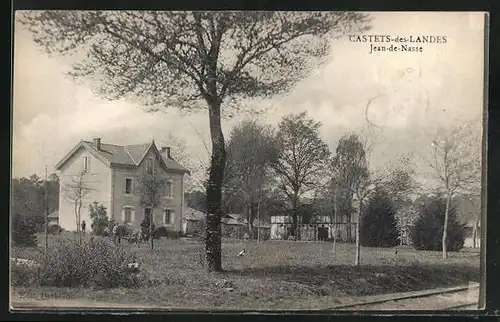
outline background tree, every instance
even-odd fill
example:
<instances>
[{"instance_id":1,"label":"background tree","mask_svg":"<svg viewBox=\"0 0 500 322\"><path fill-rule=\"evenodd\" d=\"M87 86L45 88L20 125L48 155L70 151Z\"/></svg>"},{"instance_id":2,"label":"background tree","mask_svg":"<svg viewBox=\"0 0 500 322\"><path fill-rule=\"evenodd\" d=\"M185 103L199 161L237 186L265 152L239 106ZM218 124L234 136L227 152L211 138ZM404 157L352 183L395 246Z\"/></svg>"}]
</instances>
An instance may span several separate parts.
<instances>
[{"instance_id":1,"label":"background tree","mask_svg":"<svg viewBox=\"0 0 500 322\"><path fill-rule=\"evenodd\" d=\"M86 172L82 172L74 177L73 176L70 183L64 185L63 188L64 197L70 202L74 205L74 209L76 224L80 245L82 241L80 224L81 226L81 211L83 204L88 196L92 190L88 185L86 181Z\"/></svg>"},{"instance_id":2,"label":"background tree","mask_svg":"<svg viewBox=\"0 0 500 322\"><path fill-rule=\"evenodd\" d=\"M47 195L49 212L52 212L58 209L59 203L59 178L56 173L49 175L47 180L42 179L38 175L34 174L29 177L15 178L12 181L12 193L11 214L20 214L24 216L30 216L34 221L38 231L41 232L45 224L45 200L44 196L45 184L47 187Z\"/></svg>"},{"instance_id":3,"label":"background tree","mask_svg":"<svg viewBox=\"0 0 500 322\"><path fill-rule=\"evenodd\" d=\"M376 188L374 192L370 197L364 210L362 223L360 227L360 243L362 246L375 247L393 247L397 245L399 235L395 216L396 214L396 208L390 194L382 188Z\"/></svg>"},{"instance_id":4,"label":"background tree","mask_svg":"<svg viewBox=\"0 0 500 322\"><path fill-rule=\"evenodd\" d=\"M462 124L450 130L443 129L439 129L434 140L431 141L432 151L429 157L423 157L434 174L434 177L445 194L446 198L446 206L444 210L444 222L442 234L442 253L443 259L447 259L447 246L449 214L452 198L458 193L466 193L470 191L480 190L481 182L481 148L480 137L481 133L476 127L471 124Z\"/></svg>"},{"instance_id":5,"label":"background tree","mask_svg":"<svg viewBox=\"0 0 500 322\"><path fill-rule=\"evenodd\" d=\"M190 153L189 153L186 140L169 132L167 137L160 142L160 146L167 146L171 147L171 157L185 167L190 170L190 174L184 176L184 189L185 193L188 193L198 189L202 189L206 188L202 181L204 169L202 160L198 160Z\"/></svg>"},{"instance_id":6,"label":"background tree","mask_svg":"<svg viewBox=\"0 0 500 322\"><path fill-rule=\"evenodd\" d=\"M91 228L93 233L98 236L103 236L105 229L109 226L109 222L107 214L107 210L105 206L95 201L89 205L89 216L92 221Z\"/></svg>"},{"instance_id":7,"label":"background tree","mask_svg":"<svg viewBox=\"0 0 500 322\"><path fill-rule=\"evenodd\" d=\"M32 30L35 41L50 53L69 54L80 48L87 52L82 61L74 65L70 74L78 78L89 78L95 81L96 88L102 96L112 99L138 97L143 104L159 111L171 106L188 109L201 106L208 106L208 111L212 148L211 162L207 188L207 227L206 250L209 270L221 271L221 194L226 156L224 138L221 125L222 105L250 97L260 97L284 92L306 76L311 69L326 59L332 39L354 29L365 30L368 19L366 14L349 12L245 12L218 11L214 12L92 11L34 11L23 14L20 20ZM226 115L232 115L237 111L239 104L231 104L235 108L226 110Z\"/></svg>"},{"instance_id":8,"label":"background tree","mask_svg":"<svg viewBox=\"0 0 500 322\"><path fill-rule=\"evenodd\" d=\"M278 148L278 156L272 165L274 172L278 179L279 185L287 197L289 206L289 210L292 220L292 229L294 236L300 240L299 218L297 209L300 204L300 198L303 194L312 190L318 186L318 182L321 181L330 153L327 145L320 137L319 131L321 126L321 123L308 118L306 112L298 114L292 114L284 117L279 125L276 140Z\"/></svg>"},{"instance_id":9,"label":"background tree","mask_svg":"<svg viewBox=\"0 0 500 322\"><path fill-rule=\"evenodd\" d=\"M415 172L411 160L411 155L407 154L402 156L394 163L389 163L383 173L379 187L383 188L389 195L393 205L394 210L396 214L396 220L401 244L405 241L410 234L410 230L417 215L413 205L413 199L419 188L419 186L414 177Z\"/></svg>"},{"instance_id":10,"label":"background tree","mask_svg":"<svg viewBox=\"0 0 500 322\"><path fill-rule=\"evenodd\" d=\"M36 229L35 228L36 224L33 217L28 216L24 216L20 214L15 214L11 222L11 235L13 244L17 246L28 247L36 247L37 245Z\"/></svg>"},{"instance_id":11,"label":"background tree","mask_svg":"<svg viewBox=\"0 0 500 322\"><path fill-rule=\"evenodd\" d=\"M255 120L246 120L234 127L230 135L227 150L227 158L225 180L225 190L227 195L232 195L239 201L239 204L244 206L244 210L248 223L250 236L254 236L253 231L253 222L256 218L261 204L267 183L270 181L270 166L274 161L277 156L277 151L274 140L272 129L268 126L259 125Z\"/></svg>"},{"instance_id":12,"label":"background tree","mask_svg":"<svg viewBox=\"0 0 500 322\"><path fill-rule=\"evenodd\" d=\"M149 217L148 219L144 218L149 222L149 235L151 250L155 249L154 248L154 213L155 209L159 207L161 203L161 199L164 194L166 186L165 187L166 180L163 176L159 175L159 171L154 166L151 168L145 168L142 173L140 180L140 200L142 207L150 209Z\"/></svg>"},{"instance_id":13,"label":"background tree","mask_svg":"<svg viewBox=\"0 0 500 322\"><path fill-rule=\"evenodd\" d=\"M418 250L430 250L435 251L442 250L442 234L446 216L446 208L448 209L447 213L448 219L448 237L446 240L446 247L448 251L458 251L463 247L465 239L465 225L461 223L457 220L456 208L448 203L446 195L441 194L436 196L429 196L421 207L419 213L419 217L413 226L411 236L413 246Z\"/></svg>"},{"instance_id":14,"label":"background tree","mask_svg":"<svg viewBox=\"0 0 500 322\"><path fill-rule=\"evenodd\" d=\"M331 160L332 180L336 187L344 192L348 209L352 204L354 194L359 202L358 217L358 222L356 225L356 255L355 264L359 266L360 256L360 231L362 210L363 202L368 195L371 184L367 156L366 145L356 133L346 134L340 138L335 155Z\"/></svg>"}]
</instances>

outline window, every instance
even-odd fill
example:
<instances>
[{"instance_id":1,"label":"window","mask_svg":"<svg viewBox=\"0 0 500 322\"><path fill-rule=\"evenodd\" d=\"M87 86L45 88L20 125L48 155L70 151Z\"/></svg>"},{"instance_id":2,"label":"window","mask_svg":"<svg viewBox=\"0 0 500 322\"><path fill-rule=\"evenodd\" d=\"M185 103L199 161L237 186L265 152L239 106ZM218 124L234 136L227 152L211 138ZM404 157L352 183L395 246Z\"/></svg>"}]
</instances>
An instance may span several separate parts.
<instances>
[{"instance_id":1,"label":"window","mask_svg":"<svg viewBox=\"0 0 500 322\"><path fill-rule=\"evenodd\" d=\"M128 178L126 178L125 181L125 194L132 194L132 179Z\"/></svg>"},{"instance_id":2,"label":"window","mask_svg":"<svg viewBox=\"0 0 500 322\"><path fill-rule=\"evenodd\" d=\"M169 180L167 181L166 182L166 197L169 198L173 198L174 196L174 185L173 181Z\"/></svg>"},{"instance_id":3,"label":"window","mask_svg":"<svg viewBox=\"0 0 500 322\"><path fill-rule=\"evenodd\" d=\"M153 174L153 158L148 158L146 161L146 170L148 174Z\"/></svg>"},{"instance_id":4,"label":"window","mask_svg":"<svg viewBox=\"0 0 500 322\"><path fill-rule=\"evenodd\" d=\"M123 220L125 224L130 223L132 223L133 219L133 209L130 207L125 207L123 213Z\"/></svg>"},{"instance_id":5,"label":"window","mask_svg":"<svg viewBox=\"0 0 500 322\"><path fill-rule=\"evenodd\" d=\"M86 156L84 156L83 159L83 172L88 173L89 171L89 161L90 161L88 157Z\"/></svg>"},{"instance_id":6,"label":"window","mask_svg":"<svg viewBox=\"0 0 500 322\"><path fill-rule=\"evenodd\" d=\"M173 225L174 223L174 211L170 209L166 209L164 213L164 224L169 225Z\"/></svg>"}]
</instances>

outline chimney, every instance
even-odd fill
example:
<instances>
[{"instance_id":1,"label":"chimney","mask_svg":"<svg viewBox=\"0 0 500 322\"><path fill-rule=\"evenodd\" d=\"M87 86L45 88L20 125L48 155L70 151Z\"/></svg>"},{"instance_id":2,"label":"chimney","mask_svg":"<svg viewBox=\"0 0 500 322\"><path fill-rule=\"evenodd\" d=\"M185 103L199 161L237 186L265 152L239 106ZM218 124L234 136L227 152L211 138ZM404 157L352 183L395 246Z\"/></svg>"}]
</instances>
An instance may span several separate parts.
<instances>
[{"instance_id":1,"label":"chimney","mask_svg":"<svg viewBox=\"0 0 500 322\"><path fill-rule=\"evenodd\" d=\"M93 141L93 145L94 149L96 149L98 151L102 150L101 149L101 138L94 138Z\"/></svg>"},{"instance_id":2,"label":"chimney","mask_svg":"<svg viewBox=\"0 0 500 322\"><path fill-rule=\"evenodd\" d=\"M162 147L161 149L161 153L166 157L169 159L171 159L171 147Z\"/></svg>"}]
</instances>

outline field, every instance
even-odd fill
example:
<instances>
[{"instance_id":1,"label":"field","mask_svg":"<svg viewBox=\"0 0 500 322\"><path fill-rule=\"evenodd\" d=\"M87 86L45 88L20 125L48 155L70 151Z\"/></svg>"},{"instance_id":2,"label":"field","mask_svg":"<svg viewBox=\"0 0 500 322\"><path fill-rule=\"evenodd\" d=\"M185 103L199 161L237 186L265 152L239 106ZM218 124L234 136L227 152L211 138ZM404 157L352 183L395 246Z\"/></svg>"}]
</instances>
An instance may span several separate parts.
<instances>
[{"instance_id":1,"label":"field","mask_svg":"<svg viewBox=\"0 0 500 322\"><path fill-rule=\"evenodd\" d=\"M56 296L62 298L110 302L138 306L149 306L188 309L242 309L246 310L323 309L351 301L358 296L422 290L431 288L461 285L479 281L479 257L477 251L467 250L450 254L445 262L439 252L416 251L410 248L387 249L373 248L362 248L361 266L354 266L354 244L338 244L334 253L332 243L318 242L267 241L263 242L236 240L223 240L223 261L224 273L207 273L203 258L204 245L193 239L163 239L155 241L155 248L152 253L148 245L131 245L123 242L121 247L125 247L138 254L141 266L150 276L150 285L129 289L122 288L109 290L57 288L13 288L13 293L19 296L38 297ZM13 248L11 256L28 258L38 250ZM64 236L50 236L49 244L56 243L58 238L69 238ZM244 247L247 254L243 257L236 256Z\"/></svg>"}]
</instances>

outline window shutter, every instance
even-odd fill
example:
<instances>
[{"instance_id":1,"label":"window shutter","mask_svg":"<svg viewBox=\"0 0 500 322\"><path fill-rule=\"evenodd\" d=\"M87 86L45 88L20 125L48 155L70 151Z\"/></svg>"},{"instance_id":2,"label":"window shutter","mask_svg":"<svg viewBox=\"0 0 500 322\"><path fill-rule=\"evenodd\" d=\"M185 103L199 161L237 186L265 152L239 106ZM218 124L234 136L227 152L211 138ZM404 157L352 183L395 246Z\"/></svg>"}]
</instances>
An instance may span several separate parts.
<instances>
[{"instance_id":1,"label":"window shutter","mask_svg":"<svg viewBox=\"0 0 500 322\"><path fill-rule=\"evenodd\" d=\"M135 221L135 209L131 209L131 223L134 223Z\"/></svg>"},{"instance_id":2,"label":"window shutter","mask_svg":"<svg viewBox=\"0 0 500 322\"><path fill-rule=\"evenodd\" d=\"M91 158L89 157L87 157L87 172L90 173L91 171L91 167L90 169L91 165Z\"/></svg>"},{"instance_id":3,"label":"window shutter","mask_svg":"<svg viewBox=\"0 0 500 322\"><path fill-rule=\"evenodd\" d=\"M125 209L122 209L121 215L123 223L125 220Z\"/></svg>"}]
</instances>

